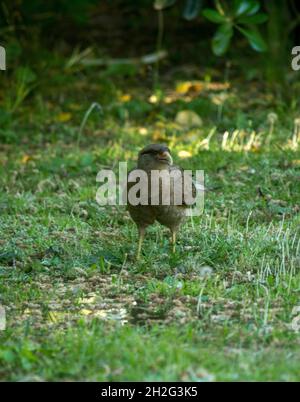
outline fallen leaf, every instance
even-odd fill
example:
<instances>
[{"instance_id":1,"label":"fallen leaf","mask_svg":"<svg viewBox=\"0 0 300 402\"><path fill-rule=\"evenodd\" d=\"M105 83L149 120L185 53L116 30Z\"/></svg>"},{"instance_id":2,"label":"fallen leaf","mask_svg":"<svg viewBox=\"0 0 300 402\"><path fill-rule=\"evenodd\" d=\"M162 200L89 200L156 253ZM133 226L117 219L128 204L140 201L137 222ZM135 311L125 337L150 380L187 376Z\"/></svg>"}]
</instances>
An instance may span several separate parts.
<instances>
[{"instance_id":1,"label":"fallen leaf","mask_svg":"<svg viewBox=\"0 0 300 402\"><path fill-rule=\"evenodd\" d=\"M201 127L202 127L203 123L201 118L196 112L188 110L183 110L178 112L175 118L175 122L181 126L186 128Z\"/></svg>"},{"instance_id":2,"label":"fallen leaf","mask_svg":"<svg viewBox=\"0 0 300 402\"><path fill-rule=\"evenodd\" d=\"M56 117L56 121L61 122L67 122L71 120L72 116L72 114L68 112L63 112L59 114Z\"/></svg>"},{"instance_id":3,"label":"fallen leaf","mask_svg":"<svg viewBox=\"0 0 300 402\"><path fill-rule=\"evenodd\" d=\"M25 164L29 161L31 157L28 155L24 155L22 158L21 162L24 164Z\"/></svg>"},{"instance_id":4,"label":"fallen leaf","mask_svg":"<svg viewBox=\"0 0 300 402\"><path fill-rule=\"evenodd\" d=\"M84 309L83 309L79 311L79 313L86 316L92 314L92 310Z\"/></svg>"},{"instance_id":5,"label":"fallen leaf","mask_svg":"<svg viewBox=\"0 0 300 402\"><path fill-rule=\"evenodd\" d=\"M182 150L178 152L178 156L183 159L192 157L192 156L191 152L184 150Z\"/></svg>"},{"instance_id":6,"label":"fallen leaf","mask_svg":"<svg viewBox=\"0 0 300 402\"><path fill-rule=\"evenodd\" d=\"M123 94L119 96L119 101L123 102L124 103L125 103L131 100L132 96L129 94Z\"/></svg>"}]
</instances>

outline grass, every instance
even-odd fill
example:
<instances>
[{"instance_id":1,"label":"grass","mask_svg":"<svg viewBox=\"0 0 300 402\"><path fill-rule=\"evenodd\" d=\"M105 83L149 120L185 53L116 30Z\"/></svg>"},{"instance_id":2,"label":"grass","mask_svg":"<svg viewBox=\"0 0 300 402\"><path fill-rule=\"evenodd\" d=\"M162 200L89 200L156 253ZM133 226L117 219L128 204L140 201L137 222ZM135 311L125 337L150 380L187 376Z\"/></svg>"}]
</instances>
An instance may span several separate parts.
<instances>
[{"instance_id":1,"label":"grass","mask_svg":"<svg viewBox=\"0 0 300 402\"><path fill-rule=\"evenodd\" d=\"M115 381L126 380L165 381L262 380L296 381L300 379L299 332L293 323L298 319L294 309L299 303L300 277L300 238L299 234L300 162L296 107L287 113L283 106L260 94L257 101L232 89L210 89L196 94L182 93L169 84L149 101L150 89L142 91L138 84L132 86L128 95L126 86L104 78L92 84L89 74L79 81L77 76L67 75L63 94L55 95L62 82L49 70L49 84L17 103L10 92L10 104L16 105L17 110L8 110L4 100L2 106L7 111L0 135L4 144L0 150L0 182L3 190L0 195L0 304L6 308L7 329L0 332L0 379L5 380L98 380ZM152 141L166 141L172 149L176 162L186 168L203 169L206 175L205 209L203 215L187 222L181 230L175 255L170 254L166 231L158 226L151 227L146 238L141 262L134 261L137 239L136 230L123 207L102 208L96 202L96 174L103 166L117 169L116 162L126 160L134 166L137 150ZM183 108L197 112L203 120L203 127L178 127L173 118ZM103 114L91 113L81 130L78 144L78 131L84 115L93 101L102 104ZM84 89L82 104L77 94ZM270 111L277 116L270 123Z\"/></svg>"}]
</instances>

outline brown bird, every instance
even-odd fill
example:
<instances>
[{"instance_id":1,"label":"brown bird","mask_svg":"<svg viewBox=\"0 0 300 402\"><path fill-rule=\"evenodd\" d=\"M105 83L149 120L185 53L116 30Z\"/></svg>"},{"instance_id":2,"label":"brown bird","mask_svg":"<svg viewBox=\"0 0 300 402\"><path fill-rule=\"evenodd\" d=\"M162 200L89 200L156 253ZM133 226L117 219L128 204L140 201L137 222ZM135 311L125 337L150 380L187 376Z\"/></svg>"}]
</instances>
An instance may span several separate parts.
<instances>
[{"instance_id":1,"label":"brown bird","mask_svg":"<svg viewBox=\"0 0 300 402\"><path fill-rule=\"evenodd\" d=\"M131 217L138 227L139 239L136 258L139 259L146 228L150 225L157 221L161 224L169 228L171 232L171 241L173 253L175 251L176 235L180 225L184 220L186 215L186 209L188 206L185 202L184 192L186 187L184 182L181 178L180 185L180 190L183 201L175 202L174 190L177 179L170 179L167 183L160 179L156 184L156 188L154 188L155 184L151 181L151 172L156 171L160 172L166 171L175 176L182 177L182 170L180 167L173 165L173 161L170 150L167 146L159 144L150 144L141 150L138 155L137 167L128 173L128 178L138 170L146 173L146 183L139 183L148 189L148 205L143 205L140 203L137 205L133 205L128 198L131 189L137 183L128 181L127 186L127 202L129 212ZM165 205L164 199L162 194L165 187L168 187L170 200L169 205ZM192 187L192 196L195 197L196 193L196 189L194 185ZM157 203L153 206L153 200L156 194ZM139 191L137 195L141 195Z\"/></svg>"}]
</instances>

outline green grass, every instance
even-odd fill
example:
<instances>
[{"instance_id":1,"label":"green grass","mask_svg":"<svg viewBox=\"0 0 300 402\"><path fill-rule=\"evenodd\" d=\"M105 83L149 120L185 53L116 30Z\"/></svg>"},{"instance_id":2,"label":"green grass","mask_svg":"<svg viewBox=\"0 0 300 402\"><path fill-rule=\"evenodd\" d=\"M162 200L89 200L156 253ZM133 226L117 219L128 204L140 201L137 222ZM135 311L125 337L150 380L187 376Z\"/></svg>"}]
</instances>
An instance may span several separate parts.
<instances>
[{"instance_id":1,"label":"green grass","mask_svg":"<svg viewBox=\"0 0 300 402\"><path fill-rule=\"evenodd\" d=\"M99 100L95 94L108 86L106 78L92 85L87 77L80 82L85 89L82 104L78 104L77 76L69 78L65 90L66 104L61 104L55 94L55 78L50 74L51 91L47 88L22 103L17 112L9 111L0 135L4 144L0 149L0 269L0 304L6 308L7 329L0 332L0 379L5 380L176 380L180 381L241 380L300 380L299 335L292 324L297 318L294 308L300 303L300 216L300 144L294 133L295 108L286 113L281 105L268 104L262 96L263 107L245 95L227 91L229 97L221 111L212 101L210 92L191 100L176 99L170 104L148 102L149 91L142 95L139 87L134 86L131 92L133 99L125 102L118 100L125 87L110 88L111 98L107 93ZM186 168L203 169L207 177L204 214L181 227L175 256L170 254L166 230L156 225L150 228L143 248L143 258L137 264L134 260L137 241L136 230L123 207L101 208L96 202L96 174L103 166L116 168L116 162L128 160L133 167L137 152L143 145L155 141L166 141L172 149L176 162ZM187 108L198 112L205 122L202 128L183 130L174 123L176 111ZM92 113L77 146L79 125L91 102L98 99L104 108L103 116ZM278 119L272 132L268 120L269 111L276 111ZM190 153L190 158L180 159L182 149ZM226 141L225 129L231 133ZM71 114L61 117L62 112Z\"/></svg>"}]
</instances>

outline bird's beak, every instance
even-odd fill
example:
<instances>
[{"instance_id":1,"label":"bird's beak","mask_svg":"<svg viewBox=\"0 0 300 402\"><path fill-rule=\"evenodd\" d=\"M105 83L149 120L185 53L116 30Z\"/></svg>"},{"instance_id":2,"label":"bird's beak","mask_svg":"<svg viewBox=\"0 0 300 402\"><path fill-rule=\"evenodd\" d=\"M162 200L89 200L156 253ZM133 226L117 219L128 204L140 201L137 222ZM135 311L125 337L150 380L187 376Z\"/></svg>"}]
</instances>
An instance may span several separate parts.
<instances>
[{"instance_id":1,"label":"bird's beak","mask_svg":"<svg viewBox=\"0 0 300 402\"><path fill-rule=\"evenodd\" d=\"M163 161L166 162L171 165L173 162L173 160L169 152L167 151L163 151L158 154L157 158L159 161Z\"/></svg>"}]
</instances>

